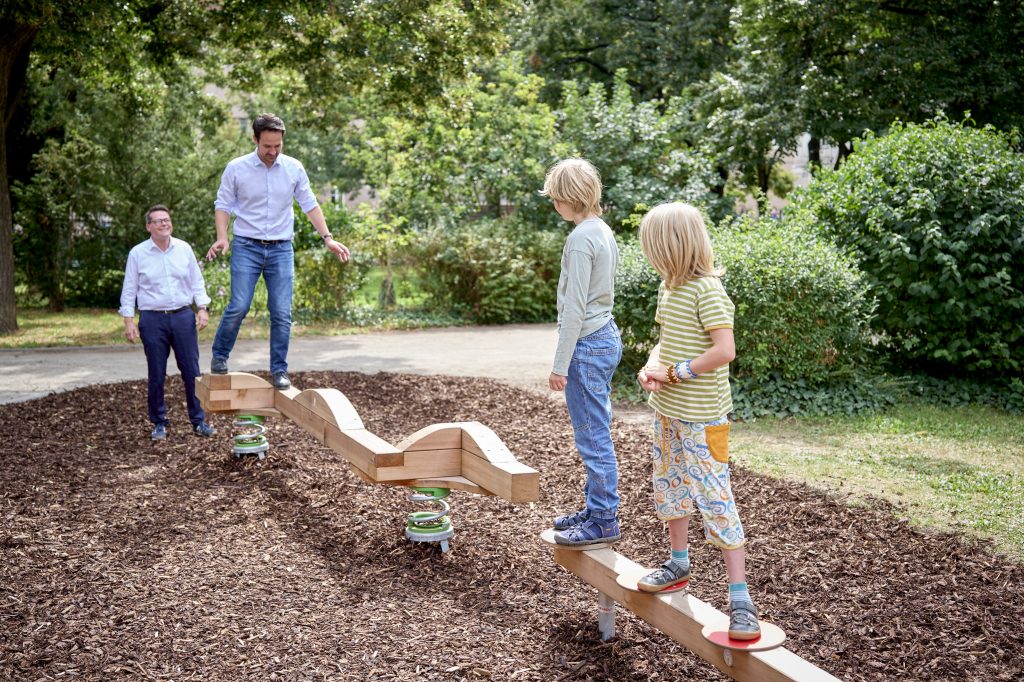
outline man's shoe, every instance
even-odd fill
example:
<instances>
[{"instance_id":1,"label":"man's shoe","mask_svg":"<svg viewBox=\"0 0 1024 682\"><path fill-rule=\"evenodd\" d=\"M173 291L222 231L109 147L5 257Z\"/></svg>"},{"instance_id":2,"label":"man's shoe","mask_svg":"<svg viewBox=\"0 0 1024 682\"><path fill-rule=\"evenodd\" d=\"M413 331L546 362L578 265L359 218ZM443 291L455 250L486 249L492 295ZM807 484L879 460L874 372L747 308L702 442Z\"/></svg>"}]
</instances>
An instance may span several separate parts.
<instances>
[{"instance_id":1,"label":"man's shoe","mask_svg":"<svg viewBox=\"0 0 1024 682\"><path fill-rule=\"evenodd\" d=\"M290 387L291 383L286 373L283 372L273 373L271 382L273 387L278 390L283 390Z\"/></svg>"},{"instance_id":2,"label":"man's shoe","mask_svg":"<svg viewBox=\"0 0 1024 682\"><path fill-rule=\"evenodd\" d=\"M730 605L730 618L728 636L732 639L744 641L754 640L760 638L761 632L757 617L757 609L751 601L741 600L731 600Z\"/></svg>"},{"instance_id":3,"label":"man's shoe","mask_svg":"<svg viewBox=\"0 0 1024 682\"><path fill-rule=\"evenodd\" d=\"M221 358L213 357L211 361L211 366L210 370L212 374L228 374L228 364L226 358Z\"/></svg>"},{"instance_id":4,"label":"man's shoe","mask_svg":"<svg viewBox=\"0 0 1024 682\"><path fill-rule=\"evenodd\" d=\"M205 437L212 437L216 433L216 429L205 422L200 422L200 423L193 425L193 433L198 436Z\"/></svg>"},{"instance_id":5,"label":"man's shoe","mask_svg":"<svg viewBox=\"0 0 1024 682\"><path fill-rule=\"evenodd\" d=\"M158 424L156 424L151 433L151 439L154 441L158 441L166 439L167 435L166 426L163 422Z\"/></svg>"}]
</instances>

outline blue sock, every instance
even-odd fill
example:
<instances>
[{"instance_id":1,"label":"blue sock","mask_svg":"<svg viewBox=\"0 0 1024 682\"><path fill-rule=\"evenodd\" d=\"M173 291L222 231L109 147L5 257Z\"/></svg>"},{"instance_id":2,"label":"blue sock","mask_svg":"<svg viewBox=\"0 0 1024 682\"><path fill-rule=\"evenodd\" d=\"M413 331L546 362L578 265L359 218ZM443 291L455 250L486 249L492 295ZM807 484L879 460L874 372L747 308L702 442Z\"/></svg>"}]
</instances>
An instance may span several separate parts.
<instances>
[{"instance_id":1,"label":"blue sock","mask_svg":"<svg viewBox=\"0 0 1024 682\"><path fill-rule=\"evenodd\" d=\"M689 556L688 549L681 550L677 550L673 549L671 552L671 556L672 560L682 565L689 565Z\"/></svg>"},{"instance_id":2,"label":"blue sock","mask_svg":"<svg viewBox=\"0 0 1024 682\"><path fill-rule=\"evenodd\" d=\"M752 599L749 593L748 587L746 582L740 583L730 583L728 587L729 597L729 601L745 601L752 602Z\"/></svg>"}]
</instances>

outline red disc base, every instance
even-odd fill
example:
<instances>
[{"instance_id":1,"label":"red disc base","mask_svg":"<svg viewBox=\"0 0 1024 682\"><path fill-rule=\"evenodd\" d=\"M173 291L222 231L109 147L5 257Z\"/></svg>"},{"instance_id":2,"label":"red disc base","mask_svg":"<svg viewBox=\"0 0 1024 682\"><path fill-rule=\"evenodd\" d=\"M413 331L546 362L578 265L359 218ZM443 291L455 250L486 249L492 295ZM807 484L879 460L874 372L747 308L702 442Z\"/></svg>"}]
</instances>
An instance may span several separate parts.
<instances>
[{"instance_id":1,"label":"red disc base","mask_svg":"<svg viewBox=\"0 0 1024 682\"><path fill-rule=\"evenodd\" d=\"M713 644L730 650L751 652L768 650L778 647L784 642L786 637L785 632L773 624L760 621L761 634L759 638L752 640L739 640L730 638L728 634L728 621L706 624L702 629L702 636Z\"/></svg>"}]
</instances>

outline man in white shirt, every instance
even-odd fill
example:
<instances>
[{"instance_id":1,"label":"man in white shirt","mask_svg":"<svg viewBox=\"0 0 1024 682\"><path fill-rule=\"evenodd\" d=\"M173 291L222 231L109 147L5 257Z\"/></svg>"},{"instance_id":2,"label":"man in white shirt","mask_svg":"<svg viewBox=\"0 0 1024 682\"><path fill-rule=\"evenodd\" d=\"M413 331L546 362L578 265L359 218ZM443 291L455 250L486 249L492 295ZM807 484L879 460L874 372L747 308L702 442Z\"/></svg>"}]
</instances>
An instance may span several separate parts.
<instances>
[{"instance_id":1,"label":"man in white shirt","mask_svg":"<svg viewBox=\"0 0 1024 682\"><path fill-rule=\"evenodd\" d=\"M196 395L195 381L200 374L197 330L207 326L209 319L208 307L210 299L206 292L204 279L190 244L171 236L173 227L168 209L162 205L155 205L146 212L146 227L150 235L149 239L133 247L127 260L119 310L124 319L126 340L133 343L141 337L148 367L148 416L154 427L150 437L156 442L167 437L167 411L164 395L167 361L172 348L184 385L188 413L194 434L205 437L213 436L216 430L205 422L205 414ZM140 311L138 327L135 322L136 300ZM191 307L193 302L199 307L194 316Z\"/></svg>"},{"instance_id":2,"label":"man in white shirt","mask_svg":"<svg viewBox=\"0 0 1024 682\"><path fill-rule=\"evenodd\" d=\"M330 251L343 263L349 259L349 249L333 239L301 162L282 153L285 128L283 121L273 114L261 114L252 122L256 151L230 161L223 174L215 203L216 240L207 253L207 258L211 260L230 249L227 232L231 215L235 216L230 260L231 276L230 300L221 318L212 348L211 372L216 375L228 373L228 358L234 346L241 325L251 306L256 284L262 275L268 294L268 310L270 317L270 369L273 386L279 390L289 388L287 357L291 327L291 310L294 273L294 252L292 244L294 229L293 201L297 201Z\"/></svg>"}]
</instances>

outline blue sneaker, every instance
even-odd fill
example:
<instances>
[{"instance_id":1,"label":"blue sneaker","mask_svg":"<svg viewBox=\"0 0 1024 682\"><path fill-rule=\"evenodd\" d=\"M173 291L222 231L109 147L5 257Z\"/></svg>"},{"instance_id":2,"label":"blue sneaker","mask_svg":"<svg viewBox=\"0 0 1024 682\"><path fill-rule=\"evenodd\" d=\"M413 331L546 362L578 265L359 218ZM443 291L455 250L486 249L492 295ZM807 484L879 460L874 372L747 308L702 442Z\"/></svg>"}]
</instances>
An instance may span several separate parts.
<instances>
[{"instance_id":1,"label":"blue sneaker","mask_svg":"<svg viewBox=\"0 0 1024 682\"><path fill-rule=\"evenodd\" d=\"M606 547L620 540L621 536L618 521L614 519L601 519L591 516L582 523L563 531L555 532L554 537L556 544L574 549L593 549Z\"/></svg>"},{"instance_id":2,"label":"blue sneaker","mask_svg":"<svg viewBox=\"0 0 1024 682\"><path fill-rule=\"evenodd\" d=\"M567 530L586 521L589 517L589 511L585 509L573 513L557 517L554 521L553 526L554 530L559 531Z\"/></svg>"},{"instance_id":3,"label":"blue sneaker","mask_svg":"<svg viewBox=\"0 0 1024 682\"><path fill-rule=\"evenodd\" d=\"M684 563L670 558L659 568L638 580L637 586L640 591L654 593L682 586L690 579L690 569L688 561Z\"/></svg>"},{"instance_id":4,"label":"blue sneaker","mask_svg":"<svg viewBox=\"0 0 1024 682\"><path fill-rule=\"evenodd\" d=\"M151 439L154 441L160 441L166 439L167 436L166 425L163 423L156 424L151 433Z\"/></svg>"},{"instance_id":5,"label":"blue sneaker","mask_svg":"<svg viewBox=\"0 0 1024 682\"><path fill-rule=\"evenodd\" d=\"M197 424L193 425L193 433L198 436L205 437L212 437L216 433L216 429L208 424L204 421Z\"/></svg>"}]
</instances>

